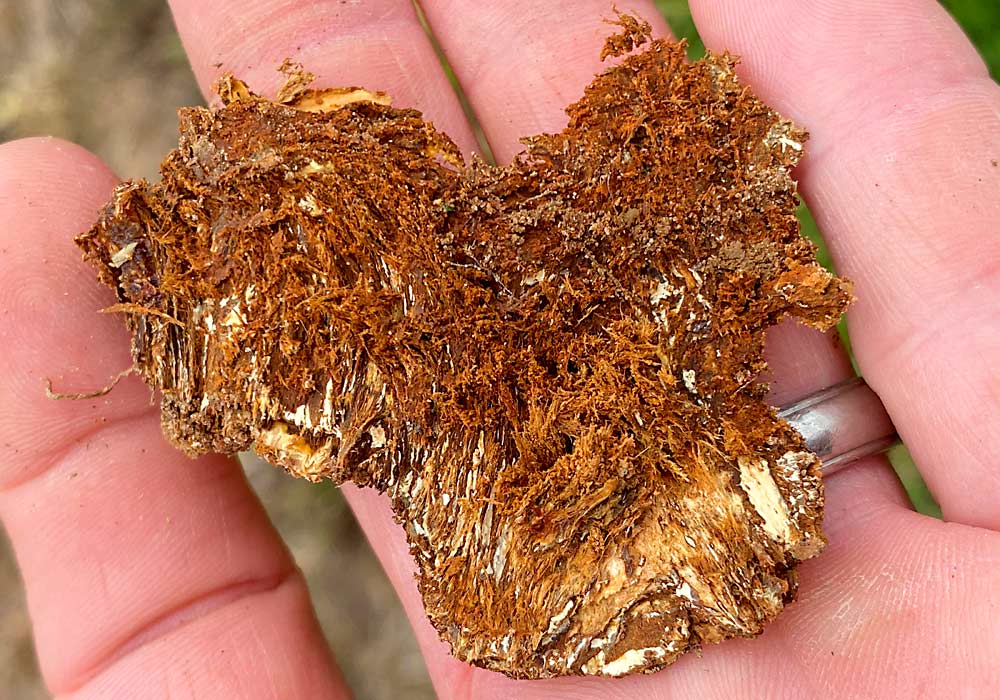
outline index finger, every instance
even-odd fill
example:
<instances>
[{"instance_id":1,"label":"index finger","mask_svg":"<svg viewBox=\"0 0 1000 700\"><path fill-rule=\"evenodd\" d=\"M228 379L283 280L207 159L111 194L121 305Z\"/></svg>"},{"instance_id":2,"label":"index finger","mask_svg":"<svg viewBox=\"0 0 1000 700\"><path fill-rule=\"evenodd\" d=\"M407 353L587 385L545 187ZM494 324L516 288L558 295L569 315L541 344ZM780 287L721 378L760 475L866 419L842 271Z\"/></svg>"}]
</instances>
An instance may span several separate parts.
<instances>
[{"instance_id":1,"label":"index finger","mask_svg":"<svg viewBox=\"0 0 1000 700\"><path fill-rule=\"evenodd\" d=\"M449 135L467 153L475 150L475 139L455 94L415 13L412 3L407 0L377 0L360 3L310 2L306 0L224 0L208 3L191 0L171 0L170 6L195 75L207 96L215 79L229 70L260 94L271 94L285 80L276 69L286 59L294 59L317 75L318 84L326 86L355 86L384 91L392 97L394 106L419 108L438 129Z\"/></svg>"}]
</instances>

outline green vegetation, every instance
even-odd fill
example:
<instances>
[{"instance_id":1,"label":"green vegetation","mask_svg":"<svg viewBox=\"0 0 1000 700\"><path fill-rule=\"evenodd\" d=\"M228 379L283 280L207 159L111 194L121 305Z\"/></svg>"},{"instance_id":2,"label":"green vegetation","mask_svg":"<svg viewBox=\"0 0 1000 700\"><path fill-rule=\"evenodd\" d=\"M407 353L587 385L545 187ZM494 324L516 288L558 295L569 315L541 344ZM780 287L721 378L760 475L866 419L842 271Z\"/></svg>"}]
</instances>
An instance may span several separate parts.
<instances>
[{"instance_id":1,"label":"green vegetation","mask_svg":"<svg viewBox=\"0 0 1000 700\"><path fill-rule=\"evenodd\" d=\"M673 32L677 37L686 39L689 43L688 55L693 59L698 59L704 54L705 48L696 28L689 9L687 0L655 0L656 6L667 21Z\"/></svg>"},{"instance_id":2,"label":"green vegetation","mask_svg":"<svg viewBox=\"0 0 1000 700\"><path fill-rule=\"evenodd\" d=\"M942 0L942 5L950 12L973 42L986 62L992 76L996 80L1000 80L1000 3L981 0ZM899 446L890 451L889 457L914 506L920 512L941 518L941 512L920 475L914 461L905 447ZM689 41L689 54L693 59L702 56L705 49L692 19L686 0L656 0L657 7L667 20L675 34ZM820 261L832 269L832 262L822 237L807 207L803 204L800 210L800 219L803 233L820 247ZM840 333L849 349L851 342L843 322L840 326Z\"/></svg>"},{"instance_id":3,"label":"green vegetation","mask_svg":"<svg viewBox=\"0 0 1000 700\"><path fill-rule=\"evenodd\" d=\"M994 79L1000 81L1000 3L988 0L941 0L941 4L949 11L973 42L986 62ZM690 45L689 54L694 58L700 57L704 52L704 45L697 32L689 10L687 0L654 0L657 7L667 20L676 35L687 39Z\"/></svg>"},{"instance_id":4,"label":"green vegetation","mask_svg":"<svg viewBox=\"0 0 1000 700\"><path fill-rule=\"evenodd\" d=\"M977 48L989 67L990 73L994 80L1000 80L1000 3L989 0L942 0L942 4L958 22Z\"/></svg>"}]
</instances>

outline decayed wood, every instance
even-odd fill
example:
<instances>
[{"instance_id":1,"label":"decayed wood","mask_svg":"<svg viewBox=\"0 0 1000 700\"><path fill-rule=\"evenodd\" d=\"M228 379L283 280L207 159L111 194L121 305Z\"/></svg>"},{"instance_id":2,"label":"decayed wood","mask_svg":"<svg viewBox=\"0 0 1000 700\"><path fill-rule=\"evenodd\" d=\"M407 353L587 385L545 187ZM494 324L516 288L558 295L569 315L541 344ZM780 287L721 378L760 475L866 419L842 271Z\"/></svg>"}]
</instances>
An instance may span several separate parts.
<instances>
[{"instance_id":1,"label":"decayed wood","mask_svg":"<svg viewBox=\"0 0 1000 700\"><path fill-rule=\"evenodd\" d=\"M649 26L629 16L604 53L631 55L596 78L569 113L565 131L525 139L526 151L507 167L464 163L455 145L412 110L392 108L384 94L359 89L309 90L310 76L286 64L290 79L276 101L263 100L230 75L219 82L220 110L182 109L179 146L163 161L161 182L124 182L80 244L105 283L116 289L132 333L135 362L148 383L161 391L166 436L189 454L252 449L301 477L353 482L388 492L414 555L427 615L460 659L518 677L535 678L577 673L611 675L659 669L700 644L759 633L795 595L795 565L823 548L820 462L762 400L763 332L787 314L820 329L834 325L850 298L850 287L816 265L813 246L798 234L793 167L807 135L760 102L738 81L727 55L688 64L683 46L649 38Z\"/></svg>"}]
</instances>

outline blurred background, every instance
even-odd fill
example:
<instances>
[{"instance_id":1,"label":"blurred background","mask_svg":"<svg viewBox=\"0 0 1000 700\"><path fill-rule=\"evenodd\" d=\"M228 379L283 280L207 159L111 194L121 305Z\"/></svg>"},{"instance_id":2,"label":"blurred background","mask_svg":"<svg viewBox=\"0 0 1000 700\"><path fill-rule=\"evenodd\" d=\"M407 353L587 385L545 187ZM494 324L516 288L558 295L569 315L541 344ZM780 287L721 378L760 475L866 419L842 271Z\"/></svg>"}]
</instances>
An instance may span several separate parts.
<instances>
[{"instance_id":1,"label":"blurred background","mask_svg":"<svg viewBox=\"0 0 1000 700\"><path fill-rule=\"evenodd\" d=\"M1 0L0 5L0 141L49 133L81 144L104 158L116 172L128 177L155 177L160 159L176 144L176 108L203 103L163 0ZM434 696L403 612L336 487L307 484L251 458L244 462L251 480L307 577L324 630L357 697L367 700L398 698L429 700ZM36 700L47 697L38 677L21 586L13 557L0 534L0 700ZM989 64L994 78L1000 77L1000 3L996 0L949 0L943 3L963 26ZM938 512L905 450L899 449L891 457L917 508L932 515ZM684 0L660 0L656 3L678 35L689 38L693 57L704 52ZM818 235L804 206L802 213L804 232L818 240Z\"/></svg>"}]
</instances>

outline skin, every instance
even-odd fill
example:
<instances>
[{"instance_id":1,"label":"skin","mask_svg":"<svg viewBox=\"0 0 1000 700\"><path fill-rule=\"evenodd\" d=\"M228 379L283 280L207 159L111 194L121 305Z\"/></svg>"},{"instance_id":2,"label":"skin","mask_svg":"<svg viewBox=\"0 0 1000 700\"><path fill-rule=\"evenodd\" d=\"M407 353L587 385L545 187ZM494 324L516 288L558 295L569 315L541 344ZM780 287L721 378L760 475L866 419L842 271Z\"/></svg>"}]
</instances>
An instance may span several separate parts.
<instances>
[{"instance_id":1,"label":"skin","mask_svg":"<svg viewBox=\"0 0 1000 700\"><path fill-rule=\"evenodd\" d=\"M996 697L1000 695L1000 637L991 623L1000 613L1000 478L993 448L1000 443L1000 268L996 254L1000 203L1000 90L956 24L931 0L691 0L698 26L709 47L743 55L742 75L765 100L812 132L809 154L797 175L842 273L856 281L858 301L848 314L858 361L870 384L878 391L941 505L945 523L914 514L885 460L869 458L828 479L827 552L803 566L800 598L759 640L726 642L650 677L517 682L455 662L423 618L402 534L381 497L349 487L344 489L408 609L438 694L445 699ZM131 364L121 320L94 313L112 301L71 243L107 198L117 179L93 154L54 139L32 139L0 146L0 454L0 512L23 570L42 672L54 696L69 698L341 698L348 694L315 621L303 580L233 460L215 456L191 461L163 442L147 390L133 377L99 400L52 402L45 397L43 379L49 376L62 391L87 391ZM408 2L313 3L296 0L174 0L172 9L197 77L207 87L221 69L232 69L264 93L278 85L273 67L290 55L318 73L322 84L363 85L391 92L399 105L417 107L469 152L475 142ZM518 152L517 136L562 127L562 109L594 75L610 9L606 0L482 3L424 0L425 12L467 92L500 161ZM782 325L770 337L775 403L806 393L845 376L850 366L832 339ZM618 1L618 8L657 18L651 4Z\"/></svg>"}]
</instances>

